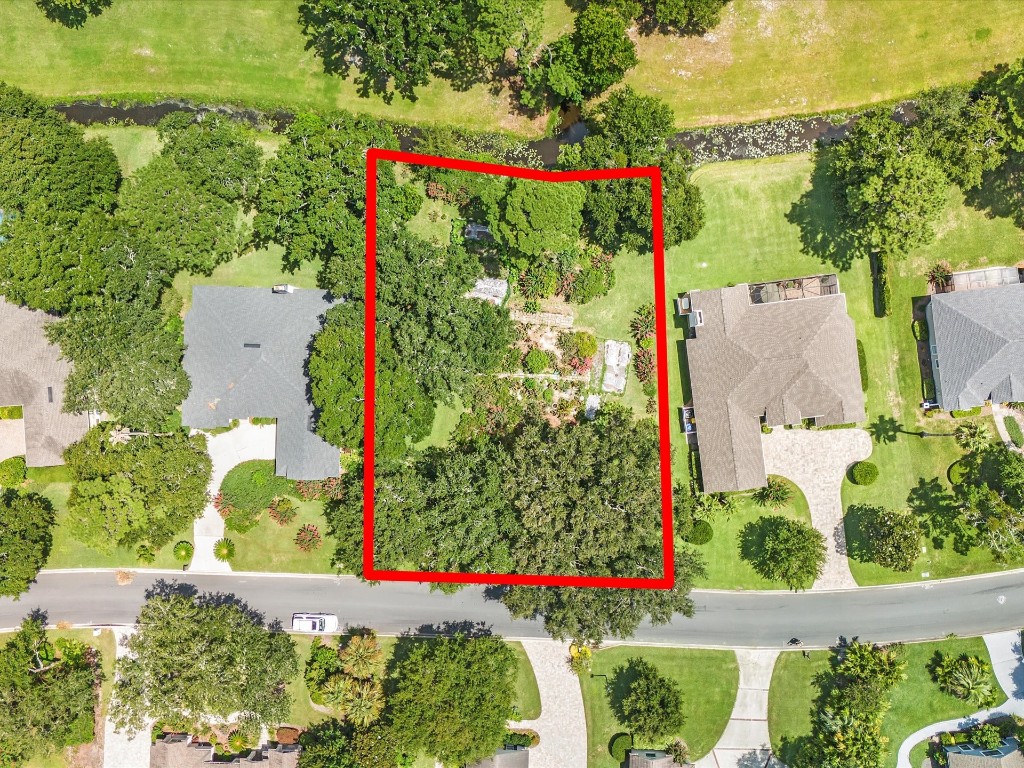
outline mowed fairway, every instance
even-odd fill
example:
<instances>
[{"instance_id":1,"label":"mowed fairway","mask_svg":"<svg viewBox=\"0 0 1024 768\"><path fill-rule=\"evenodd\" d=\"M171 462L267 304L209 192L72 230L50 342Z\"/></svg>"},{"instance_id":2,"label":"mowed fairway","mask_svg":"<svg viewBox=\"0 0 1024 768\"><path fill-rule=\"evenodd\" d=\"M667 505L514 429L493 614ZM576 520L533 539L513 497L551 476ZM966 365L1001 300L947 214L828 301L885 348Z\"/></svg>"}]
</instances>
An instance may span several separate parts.
<instances>
[{"instance_id":1,"label":"mowed fairway","mask_svg":"<svg viewBox=\"0 0 1024 768\"><path fill-rule=\"evenodd\" d=\"M628 74L625 83L666 100L675 109L678 126L738 123L777 116L847 108L907 96L929 87L971 80L992 66L1024 55L1024 4L1016 0L793 0L734 0L725 8L720 26L701 39L656 35L638 38L639 65Z\"/></svg>"},{"instance_id":2,"label":"mowed fairway","mask_svg":"<svg viewBox=\"0 0 1024 768\"><path fill-rule=\"evenodd\" d=\"M484 85L459 93L439 81L419 90L419 99L413 103L396 97L390 106L379 98L361 98L354 80L323 74L321 62L306 47L298 20L299 0L116 0L101 16L90 18L81 29L68 29L47 20L31 0L3 0L0 4L0 79L27 89L43 97L77 99L97 96L180 97L215 103L239 103L259 106L326 109L341 108L418 123L447 122L474 129L509 129L537 133L525 119L511 117L507 96L492 96Z\"/></svg>"},{"instance_id":3,"label":"mowed fairway","mask_svg":"<svg viewBox=\"0 0 1024 768\"><path fill-rule=\"evenodd\" d=\"M723 13L721 25L704 38L634 34L641 63L627 75L626 84L661 97L674 108L679 127L749 121L772 116L846 108L909 95L930 86L971 80L993 65L1024 55L1024 4L1014 0L795 0L733 0ZM120 0L77 30L48 22L31 0L4 0L0 5L0 78L49 98L175 96L204 101L319 109L342 108L417 123L444 122L475 129L506 130L536 136L544 129L544 117L530 120L514 112L506 90L494 95L483 84L459 93L441 81L420 89L417 102L361 97L354 81L324 74L319 60L307 49L298 21L298 0ZM563 0L546 0L542 35L547 41L571 29L572 13Z\"/></svg>"}]
</instances>

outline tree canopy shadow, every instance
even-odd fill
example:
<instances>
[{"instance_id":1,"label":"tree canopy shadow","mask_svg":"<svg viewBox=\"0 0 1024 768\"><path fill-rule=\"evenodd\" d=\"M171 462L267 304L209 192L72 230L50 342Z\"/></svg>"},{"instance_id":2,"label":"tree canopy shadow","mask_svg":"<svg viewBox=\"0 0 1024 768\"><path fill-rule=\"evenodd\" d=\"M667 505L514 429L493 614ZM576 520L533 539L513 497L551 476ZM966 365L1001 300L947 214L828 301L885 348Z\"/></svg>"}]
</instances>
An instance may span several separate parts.
<instances>
[{"instance_id":1,"label":"tree canopy shadow","mask_svg":"<svg viewBox=\"0 0 1024 768\"><path fill-rule=\"evenodd\" d=\"M936 477L931 479L919 478L917 483L908 494L907 507L917 516L925 535L930 536L934 549L942 549L945 545L945 539L952 536L954 552L965 554L975 545L976 533L965 519L954 494Z\"/></svg>"},{"instance_id":2,"label":"tree canopy shadow","mask_svg":"<svg viewBox=\"0 0 1024 768\"><path fill-rule=\"evenodd\" d=\"M1024 152L1010 151L1005 160L997 169L984 171L981 186L965 191L965 203L982 212L989 218L1004 218L1012 220L1016 226L1024 228Z\"/></svg>"},{"instance_id":3,"label":"tree canopy shadow","mask_svg":"<svg viewBox=\"0 0 1024 768\"><path fill-rule=\"evenodd\" d=\"M880 415L868 426L868 430L875 442L882 444L890 444L896 441L899 434L905 432L902 425L892 416Z\"/></svg>"},{"instance_id":4,"label":"tree canopy shadow","mask_svg":"<svg viewBox=\"0 0 1024 768\"><path fill-rule=\"evenodd\" d=\"M622 724L628 719L623 708L623 704L633 685L641 675L640 665L641 660L637 658L631 658L624 664L617 666L607 678L605 689L610 708L617 721Z\"/></svg>"},{"instance_id":5,"label":"tree canopy shadow","mask_svg":"<svg viewBox=\"0 0 1024 768\"><path fill-rule=\"evenodd\" d=\"M842 273L851 269L853 260L859 255L848 228L841 226L836 205L836 183L830 171L834 151L827 147L821 147L816 153L810 181L811 185L791 207L786 214L786 220L799 228L803 253L814 256Z\"/></svg>"}]
</instances>

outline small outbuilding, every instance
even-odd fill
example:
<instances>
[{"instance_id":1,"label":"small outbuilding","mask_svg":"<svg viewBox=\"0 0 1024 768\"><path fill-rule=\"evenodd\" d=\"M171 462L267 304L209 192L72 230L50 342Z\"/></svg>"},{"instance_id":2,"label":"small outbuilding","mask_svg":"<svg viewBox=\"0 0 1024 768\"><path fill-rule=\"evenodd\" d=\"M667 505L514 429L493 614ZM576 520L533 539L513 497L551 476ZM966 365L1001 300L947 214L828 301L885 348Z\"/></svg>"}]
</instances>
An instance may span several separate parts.
<instances>
[{"instance_id":1,"label":"small outbuilding","mask_svg":"<svg viewBox=\"0 0 1024 768\"><path fill-rule=\"evenodd\" d=\"M504 302L508 294L509 289L509 285L507 281L503 279L493 278L482 278L476 281L473 289L464 295L465 298L470 298L477 299L489 302L497 306L501 306Z\"/></svg>"},{"instance_id":2,"label":"small outbuilding","mask_svg":"<svg viewBox=\"0 0 1024 768\"><path fill-rule=\"evenodd\" d=\"M624 391L626 384L629 364L632 357L631 347L628 343L611 340L606 340L604 346L604 373L602 385L602 391L620 394Z\"/></svg>"},{"instance_id":3,"label":"small outbuilding","mask_svg":"<svg viewBox=\"0 0 1024 768\"><path fill-rule=\"evenodd\" d=\"M627 754L628 759L627 764L628 768L684 768L684 764L676 763L671 754L662 750L646 750L630 749Z\"/></svg>"}]
</instances>

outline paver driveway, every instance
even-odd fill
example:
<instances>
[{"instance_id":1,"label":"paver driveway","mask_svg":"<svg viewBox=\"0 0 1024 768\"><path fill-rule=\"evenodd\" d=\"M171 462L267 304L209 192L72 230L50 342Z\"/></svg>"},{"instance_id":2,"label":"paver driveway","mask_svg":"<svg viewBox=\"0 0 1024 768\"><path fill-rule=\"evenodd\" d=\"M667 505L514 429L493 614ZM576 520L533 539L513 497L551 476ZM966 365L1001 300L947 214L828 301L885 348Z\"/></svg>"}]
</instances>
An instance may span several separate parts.
<instances>
[{"instance_id":1,"label":"paver driveway","mask_svg":"<svg viewBox=\"0 0 1024 768\"><path fill-rule=\"evenodd\" d=\"M865 460L872 452L871 436L862 429L814 430L803 429L775 429L772 433L761 436L767 474L783 476L796 484L804 494L809 505L812 524L827 538L827 558L823 573L811 588L816 590L853 588L857 586L849 567L843 521L844 512L841 499L841 487L847 468L856 461Z\"/></svg>"}]
</instances>

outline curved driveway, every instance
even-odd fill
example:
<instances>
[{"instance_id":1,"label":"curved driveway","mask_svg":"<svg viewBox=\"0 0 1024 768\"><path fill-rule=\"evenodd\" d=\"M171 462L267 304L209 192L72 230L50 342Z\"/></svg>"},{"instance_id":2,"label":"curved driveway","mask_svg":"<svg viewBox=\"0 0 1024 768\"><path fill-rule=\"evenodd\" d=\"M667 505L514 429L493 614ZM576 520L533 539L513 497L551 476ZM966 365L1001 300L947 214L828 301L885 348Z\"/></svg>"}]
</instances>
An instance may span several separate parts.
<instances>
[{"instance_id":1,"label":"curved driveway","mask_svg":"<svg viewBox=\"0 0 1024 768\"><path fill-rule=\"evenodd\" d=\"M949 634L974 635L1017 628L1024 624L1024 569L993 575L909 585L798 593L693 591L697 611L692 619L677 616L671 624L657 627L641 626L633 642L701 647L778 648L795 636L809 647L828 647L841 635L880 642L937 639ZM501 603L486 599L482 588L468 588L452 596L430 591L426 585L391 583L369 586L352 577L317 577L236 573L226 574L196 574L139 570L132 585L117 586L113 571L43 571L28 593L16 602L8 598L0 599L0 627L14 627L32 608L47 611L50 623L65 621L82 625L115 625L132 623L148 588L159 579L173 579L201 590L234 594L270 617L288 621L293 611L320 610L336 612L344 623L372 626L382 633L401 633L409 629L426 634L465 624L484 624L497 633L512 638L546 637L540 620L512 620Z\"/></svg>"}]
</instances>

